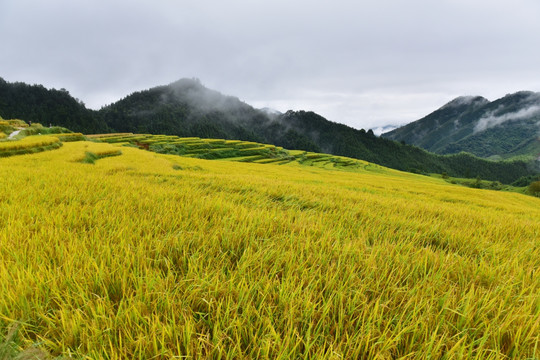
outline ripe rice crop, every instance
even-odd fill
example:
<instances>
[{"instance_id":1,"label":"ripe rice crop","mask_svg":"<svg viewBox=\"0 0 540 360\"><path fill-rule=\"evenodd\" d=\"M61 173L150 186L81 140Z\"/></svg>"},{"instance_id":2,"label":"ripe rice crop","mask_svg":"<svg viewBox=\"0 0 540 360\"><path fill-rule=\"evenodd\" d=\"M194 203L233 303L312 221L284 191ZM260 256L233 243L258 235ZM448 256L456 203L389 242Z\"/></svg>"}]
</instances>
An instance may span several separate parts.
<instances>
[{"instance_id":1,"label":"ripe rice crop","mask_svg":"<svg viewBox=\"0 0 540 360\"><path fill-rule=\"evenodd\" d=\"M293 163L281 165L201 160L122 147L122 155L97 160L93 166L72 161L88 152L113 151L121 149L111 144L80 141L65 144L60 150L0 160L0 189L0 334L8 334L8 327L19 324L18 346L27 350L35 344L53 356L96 359L162 359L181 358L204 359L458 359L531 359L540 357L540 199L517 194L464 188L437 179L365 165L346 172Z\"/></svg>"},{"instance_id":2,"label":"ripe rice crop","mask_svg":"<svg viewBox=\"0 0 540 360\"><path fill-rule=\"evenodd\" d=\"M91 139L98 141L112 143L123 143L127 142L148 150L164 154L170 154L207 159L220 159L227 158L231 159L244 158L250 155L257 155L257 159L270 159L266 162L275 162L275 159L284 159L290 157L289 153L281 147L277 147L273 145L235 140L234 141L219 139L183 138L179 138L175 136L155 135L131 135L127 136L93 136ZM318 154L314 157L322 156Z\"/></svg>"},{"instance_id":3,"label":"ripe rice crop","mask_svg":"<svg viewBox=\"0 0 540 360\"><path fill-rule=\"evenodd\" d=\"M242 142L235 144L235 148L236 147L240 149L260 148L261 144L253 142Z\"/></svg>"},{"instance_id":4,"label":"ripe rice crop","mask_svg":"<svg viewBox=\"0 0 540 360\"><path fill-rule=\"evenodd\" d=\"M0 143L0 151L5 151L23 149L40 146L46 146L55 143L59 142L59 138L52 136L30 136L17 141L9 141Z\"/></svg>"},{"instance_id":5,"label":"ripe rice crop","mask_svg":"<svg viewBox=\"0 0 540 360\"><path fill-rule=\"evenodd\" d=\"M263 159L254 160L253 163L266 164L278 162L282 161L282 159L265 158Z\"/></svg>"},{"instance_id":6,"label":"ripe rice crop","mask_svg":"<svg viewBox=\"0 0 540 360\"><path fill-rule=\"evenodd\" d=\"M130 136L134 134L132 133L108 133L106 134L94 134L86 135L86 137L90 139L97 138L109 138L113 137Z\"/></svg>"},{"instance_id":7,"label":"ripe rice crop","mask_svg":"<svg viewBox=\"0 0 540 360\"><path fill-rule=\"evenodd\" d=\"M176 140L175 141L186 143L193 142L197 142L201 140L199 137L187 137L185 138L179 138Z\"/></svg>"},{"instance_id":8,"label":"ripe rice crop","mask_svg":"<svg viewBox=\"0 0 540 360\"><path fill-rule=\"evenodd\" d=\"M18 155L38 152L46 150L55 149L63 145L58 138L54 136L45 136L39 135L37 136L29 136L17 141L4 141L0 142L0 157L6 157L14 155Z\"/></svg>"},{"instance_id":9,"label":"ripe rice crop","mask_svg":"<svg viewBox=\"0 0 540 360\"><path fill-rule=\"evenodd\" d=\"M64 142L74 141L78 141L85 140L85 136L81 133L63 133L59 134L56 134L50 135L56 137L61 141Z\"/></svg>"},{"instance_id":10,"label":"ripe rice crop","mask_svg":"<svg viewBox=\"0 0 540 360\"><path fill-rule=\"evenodd\" d=\"M9 125L19 127L28 127L29 125L25 121L18 119L9 119L11 120L6 120Z\"/></svg>"}]
</instances>

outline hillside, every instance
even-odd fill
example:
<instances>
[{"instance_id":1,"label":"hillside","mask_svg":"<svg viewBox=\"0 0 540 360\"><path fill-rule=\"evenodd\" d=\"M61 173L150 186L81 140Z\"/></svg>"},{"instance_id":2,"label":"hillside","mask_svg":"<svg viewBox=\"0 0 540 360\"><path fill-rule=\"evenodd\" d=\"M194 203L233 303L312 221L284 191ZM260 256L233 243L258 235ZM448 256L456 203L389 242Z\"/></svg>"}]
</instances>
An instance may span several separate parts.
<instances>
[{"instance_id":1,"label":"hillside","mask_svg":"<svg viewBox=\"0 0 540 360\"><path fill-rule=\"evenodd\" d=\"M77 132L90 133L111 131L103 122L102 123L93 111L86 109L83 103L72 97L67 90L46 89L43 85L30 85L23 83L9 83L0 77L0 116L6 119L23 119L28 122L40 123L46 126L51 125L65 127Z\"/></svg>"},{"instance_id":2,"label":"hillside","mask_svg":"<svg viewBox=\"0 0 540 360\"><path fill-rule=\"evenodd\" d=\"M46 113L45 119L57 119L56 125L65 126L84 133L120 132L165 134L186 137L217 138L228 140L251 141L279 146L284 148L326 153L356 158L400 170L421 173L446 173L451 176L475 178L479 176L483 179L510 183L522 177L534 174L538 171L526 161L504 162L490 162L464 154L447 157L429 153L419 148L374 136L374 132L354 129L345 125L330 121L319 115L308 111L291 111L281 114L270 114L266 111L256 109L234 97L227 96L205 87L197 79L183 79L171 84L134 93L96 112L85 109L84 105L71 98L66 91L46 90L42 87L3 83L11 97L4 98L4 103L10 105L5 112L0 105L0 115L38 121L38 114ZM52 96L50 100L24 104L25 96L45 97ZM73 116L57 115L67 113L72 108ZM58 104L70 104L65 109ZM53 105L44 107L50 101ZM56 101L57 97L66 101Z\"/></svg>"},{"instance_id":3,"label":"hillside","mask_svg":"<svg viewBox=\"0 0 540 360\"><path fill-rule=\"evenodd\" d=\"M522 91L514 94L510 94L498 100L491 102L481 97L461 97L454 100L434 112L419 120L381 135L386 138L404 142L421 147L429 151L441 154L451 154L463 151L471 153L481 157L500 159L521 156L536 158L540 155L540 143L539 139L540 123L540 93Z\"/></svg>"},{"instance_id":4,"label":"hillside","mask_svg":"<svg viewBox=\"0 0 540 360\"><path fill-rule=\"evenodd\" d=\"M51 355L79 358L295 358L342 359L418 358L537 358L540 281L533 275L539 271L540 200L529 196L461 187L436 179L378 167L360 167L345 171L293 163L280 165L208 160L160 154L115 144L80 141L66 143L57 150L0 159L0 171L11 175L0 177L0 243L0 313L0 350L15 352L17 347L36 353L36 346ZM81 162L89 153L116 155L89 162Z\"/></svg>"}]
</instances>

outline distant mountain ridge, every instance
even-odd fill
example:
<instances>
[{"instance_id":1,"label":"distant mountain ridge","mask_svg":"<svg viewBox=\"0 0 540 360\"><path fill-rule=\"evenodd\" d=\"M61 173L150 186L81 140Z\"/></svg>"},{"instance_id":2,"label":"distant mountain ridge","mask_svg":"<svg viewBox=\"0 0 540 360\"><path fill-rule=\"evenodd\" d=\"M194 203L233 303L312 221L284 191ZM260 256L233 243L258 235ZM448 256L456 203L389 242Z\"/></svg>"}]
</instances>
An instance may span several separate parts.
<instances>
[{"instance_id":1,"label":"distant mountain ridge","mask_svg":"<svg viewBox=\"0 0 540 360\"><path fill-rule=\"evenodd\" d=\"M290 111L270 114L265 110L258 110L234 97L204 87L198 79L182 79L170 84L136 92L98 111L87 110L82 103L71 97L67 91L47 90L42 86L0 81L0 116L7 118L19 118L34 122L50 122L82 133L124 132L177 135L183 137L195 136L205 138L234 139L271 144L290 149L320 152L356 158L400 170L421 173L446 173L451 176L462 177L480 177L484 179L510 183L521 177L536 173L529 162L522 161L508 162L491 162L465 154L446 156L433 154L417 147L378 137L372 131L358 130L345 125L330 121L311 111Z\"/></svg>"},{"instance_id":2,"label":"distant mountain ridge","mask_svg":"<svg viewBox=\"0 0 540 360\"><path fill-rule=\"evenodd\" d=\"M515 156L526 156L531 158L540 156L540 94L528 91L521 91L491 102L480 96L458 97L427 116L421 119L389 132L382 134L382 137L411 144L439 154L451 154L463 151L482 157L495 159L508 158Z\"/></svg>"}]
</instances>

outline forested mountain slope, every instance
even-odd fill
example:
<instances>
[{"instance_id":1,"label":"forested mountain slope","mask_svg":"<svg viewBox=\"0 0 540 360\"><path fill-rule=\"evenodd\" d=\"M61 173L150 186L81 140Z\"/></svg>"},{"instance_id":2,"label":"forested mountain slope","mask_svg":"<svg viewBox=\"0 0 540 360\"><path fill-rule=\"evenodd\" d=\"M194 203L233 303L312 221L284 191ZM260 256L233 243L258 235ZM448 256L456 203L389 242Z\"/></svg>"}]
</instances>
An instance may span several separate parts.
<instances>
[{"instance_id":1,"label":"forested mountain slope","mask_svg":"<svg viewBox=\"0 0 540 360\"><path fill-rule=\"evenodd\" d=\"M491 103L483 97L459 97L434 112L419 120L384 134L382 136L389 139L401 141L424 148L429 151L441 154L451 154L463 151L471 153L481 157L506 158L520 155L535 158L540 155L540 93L523 91L508 95Z\"/></svg>"},{"instance_id":2,"label":"forested mountain slope","mask_svg":"<svg viewBox=\"0 0 540 360\"><path fill-rule=\"evenodd\" d=\"M86 108L82 102L72 97L67 90L48 89L41 85L29 85L21 82L9 83L0 77L0 116L6 119L23 119L28 122L37 122L47 126L52 125L65 127L77 132L91 133L98 132L106 132L111 130L106 124L102 122L95 112Z\"/></svg>"}]
</instances>

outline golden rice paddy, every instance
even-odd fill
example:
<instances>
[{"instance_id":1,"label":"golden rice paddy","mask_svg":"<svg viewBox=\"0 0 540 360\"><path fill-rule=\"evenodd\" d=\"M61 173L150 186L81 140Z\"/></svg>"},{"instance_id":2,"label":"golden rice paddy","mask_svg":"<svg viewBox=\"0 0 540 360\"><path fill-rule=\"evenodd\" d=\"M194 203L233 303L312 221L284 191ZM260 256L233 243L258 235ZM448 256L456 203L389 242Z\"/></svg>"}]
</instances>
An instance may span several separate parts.
<instances>
[{"instance_id":1,"label":"golden rice paddy","mask_svg":"<svg viewBox=\"0 0 540 360\"><path fill-rule=\"evenodd\" d=\"M157 153L117 145L82 141L66 143L58 150L0 159L0 335L17 323L20 329L15 345L23 349L38 347L54 356L94 359L449 359L531 359L540 358L540 199L513 193L478 190L448 184L441 180L375 167L359 167L353 171L341 171L295 163L281 165L205 160ZM89 164L80 162L86 153L115 154Z\"/></svg>"}]
</instances>

